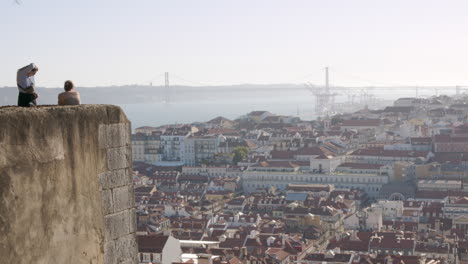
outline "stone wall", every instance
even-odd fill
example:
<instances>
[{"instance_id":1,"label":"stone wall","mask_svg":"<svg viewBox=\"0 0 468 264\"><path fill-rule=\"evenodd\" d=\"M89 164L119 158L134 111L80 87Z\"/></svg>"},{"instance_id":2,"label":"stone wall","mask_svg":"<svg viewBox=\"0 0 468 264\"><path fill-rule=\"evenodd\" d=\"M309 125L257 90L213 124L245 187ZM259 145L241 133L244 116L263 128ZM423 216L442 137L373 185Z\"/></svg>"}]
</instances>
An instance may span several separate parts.
<instances>
[{"instance_id":1,"label":"stone wall","mask_svg":"<svg viewBox=\"0 0 468 264\"><path fill-rule=\"evenodd\" d=\"M137 249L135 234L136 229L131 164L130 123L119 107L106 105L81 105L83 106L26 108L8 107L0 108L0 264L7 263L92 263L119 264L136 263Z\"/></svg>"}]
</instances>

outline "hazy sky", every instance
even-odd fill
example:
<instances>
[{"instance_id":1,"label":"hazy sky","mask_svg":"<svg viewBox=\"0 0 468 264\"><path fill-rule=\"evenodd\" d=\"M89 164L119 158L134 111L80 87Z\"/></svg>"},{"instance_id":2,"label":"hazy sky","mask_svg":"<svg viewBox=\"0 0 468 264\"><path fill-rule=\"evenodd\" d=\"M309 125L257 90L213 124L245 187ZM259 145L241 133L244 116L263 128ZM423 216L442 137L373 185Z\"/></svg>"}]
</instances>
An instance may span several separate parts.
<instances>
[{"instance_id":1,"label":"hazy sky","mask_svg":"<svg viewBox=\"0 0 468 264\"><path fill-rule=\"evenodd\" d=\"M37 78L38 86L61 87L65 79L73 79L78 86L92 86L134 84L163 83L163 71L171 72L171 83L188 84L287 83L323 82L322 70L327 64L330 68L332 83L346 85L384 85L407 84L430 85L468 85L468 1L393 0L384 1L370 0L187 0L21 0L21 5L15 5L12 0L0 0L0 86L14 86L16 69L34 61L40 68Z\"/></svg>"}]
</instances>

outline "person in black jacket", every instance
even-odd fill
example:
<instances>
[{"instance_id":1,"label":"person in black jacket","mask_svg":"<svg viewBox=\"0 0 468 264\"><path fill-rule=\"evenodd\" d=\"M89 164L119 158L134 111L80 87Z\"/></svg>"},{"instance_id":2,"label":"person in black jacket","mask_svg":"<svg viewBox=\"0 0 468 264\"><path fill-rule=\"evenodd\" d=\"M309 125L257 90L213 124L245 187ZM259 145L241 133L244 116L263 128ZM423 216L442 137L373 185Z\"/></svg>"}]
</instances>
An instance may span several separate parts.
<instances>
[{"instance_id":1,"label":"person in black jacket","mask_svg":"<svg viewBox=\"0 0 468 264\"><path fill-rule=\"evenodd\" d=\"M38 94L35 91L35 84L34 75L38 72L38 67L33 63L32 63L22 68L17 71L17 84L19 92L18 101L18 106L26 107L37 106L36 99L38 98Z\"/></svg>"}]
</instances>

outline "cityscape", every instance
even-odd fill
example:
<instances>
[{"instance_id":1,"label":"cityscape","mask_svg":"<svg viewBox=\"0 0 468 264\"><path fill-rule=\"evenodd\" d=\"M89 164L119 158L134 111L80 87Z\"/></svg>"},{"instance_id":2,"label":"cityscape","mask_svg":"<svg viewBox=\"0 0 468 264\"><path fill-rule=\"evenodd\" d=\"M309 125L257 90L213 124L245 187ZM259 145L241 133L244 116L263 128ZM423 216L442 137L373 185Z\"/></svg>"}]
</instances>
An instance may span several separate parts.
<instances>
[{"instance_id":1,"label":"cityscape","mask_svg":"<svg viewBox=\"0 0 468 264\"><path fill-rule=\"evenodd\" d=\"M429 98L401 98L394 101L393 105L378 109L363 108L358 111L320 118L313 121L304 121L297 117L276 115L267 111L253 111L233 120L218 116L206 122L155 127L146 126L135 128L132 141L138 245L140 263L181 262L193 261L207 263L462 263L467 257L465 239L468 221L468 192L464 186L468 170L468 107L465 94L456 96L433 96Z\"/></svg>"},{"instance_id":2,"label":"cityscape","mask_svg":"<svg viewBox=\"0 0 468 264\"><path fill-rule=\"evenodd\" d=\"M159 0L79 0L9 0L0 2L0 246L0 264L400 264L468 264L468 51L468 1L464 0L347 0L235 0Z\"/></svg>"}]
</instances>

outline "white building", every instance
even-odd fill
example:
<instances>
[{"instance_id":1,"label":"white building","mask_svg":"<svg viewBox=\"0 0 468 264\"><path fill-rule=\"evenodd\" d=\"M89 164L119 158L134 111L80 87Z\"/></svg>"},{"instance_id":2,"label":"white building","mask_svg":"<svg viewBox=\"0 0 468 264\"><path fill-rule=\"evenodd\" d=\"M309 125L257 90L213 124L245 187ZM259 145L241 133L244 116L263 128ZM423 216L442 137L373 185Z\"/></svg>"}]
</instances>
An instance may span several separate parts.
<instances>
[{"instance_id":1,"label":"white building","mask_svg":"<svg viewBox=\"0 0 468 264\"><path fill-rule=\"evenodd\" d=\"M140 264L146 264L150 263L155 264L171 264L174 262L180 262L181 258L182 252L179 240L171 236L166 236L159 235L155 236L137 236L138 249L138 258Z\"/></svg>"},{"instance_id":2,"label":"white building","mask_svg":"<svg viewBox=\"0 0 468 264\"><path fill-rule=\"evenodd\" d=\"M446 217L451 218L453 219L462 217L464 218L468 217L468 198L466 197L462 197L458 198L451 198L446 201L445 201L443 209L444 215Z\"/></svg>"},{"instance_id":3,"label":"white building","mask_svg":"<svg viewBox=\"0 0 468 264\"><path fill-rule=\"evenodd\" d=\"M161 139L162 159L164 161L180 161L184 162L185 156L185 147L186 139L191 135L192 131L189 127L183 127L181 128L175 128L169 129L161 135Z\"/></svg>"},{"instance_id":4,"label":"white building","mask_svg":"<svg viewBox=\"0 0 468 264\"><path fill-rule=\"evenodd\" d=\"M382 174L383 172L387 172L383 169L384 165L378 164L358 163L344 163L339 166L338 166L335 171L337 172L346 173L369 174Z\"/></svg>"},{"instance_id":5,"label":"white building","mask_svg":"<svg viewBox=\"0 0 468 264\"><path fill-rule=\"evenodd\" d=\"M154 133L161 132L161 129L155 128L157 127L144 126L143 127L139 127L135 129L135 134L139 134L139 133L147 135L150 135Z\"/></svg>"},{"instance_id":6,"label":"white building","mask_svg":"<svg viewBox=\"0 0 468 264\"><path fill-rule=\"evenodd\" d=\"M162 156L160 152L160 136L158 135L135 134L131 136L132 142L132 151L133 161L138 161L150 163L155 163L161 161Z\"/></svg>"},{"instance_id":7,"label":"white building","mask_svg":"<svg viewBox=\"0 0 468 264\"><path fill-rule=\"evenodd\" d=\"M319 157L311 158L310 161L310 169L312 172L325 173L331 173L335 171L337 167L341 164L344 158L343 157L325 156L317 156Z\"/></svg>"},{"instance_id":8,"label":"white building","mask_svg":"<svg viewBox=\"0 0 468 264\"><path fill-rule=\"evenodd\" d=\"M169 217L189 217L193 215L185 210L185 206L169 205L164 205L164 216Z\"/></svg>"},{"instance_id":9,"label":"white building","mask_svg":"<svg viewBox=\"0 0 468 264\"><path fill-rule=\"evenodd\" d=\"M383 128L383 124L382 120L378 119L371 119L367 120L344 120L341 126L341 130L343 131L354 130L359 131L364 130L368 130L381 131Z\"/></svg>"},{"instance_id":10,"label":"white building","mask_svg":"<svg viewBox=\"0 0 468 264\"><path fill-rule=\"evenodd\" d=\"M215 156L218 152L218 146L222 137L220 136L191 136L185 139L185 156L184 160L186 165L196 165L200 164L204 161L208 161L213 160Z\"/></svg>"},{"instance_id":11,"label":"white building","mask_svg":"<svg viewBox=\"0 0 468 264\"><path fill-rule=\"evenodd\" d=\"M451 190L458 191L462 189L462 181L458 180L420 180L417 182L417 186L419 190L426 190L445 191L449 191Z\"/></svg>"},{"instance_id":12,"label":"white building","mask_svg":"<svg viewBox=\"0 0 468 264\"><path fill-rule=\"evenodd\" d=\"M388 176L373 174L363 174L339 173L325 174L303 173L299 171L256 171L248 169L249 170L244 171L242 178L243 190L248 193L256 191L257 188L268 188L273 186L283 191L289 184L332 184L338 189L359 189L364 191L372 198L377 197L382 186L388 182Z\"/></svg>"},{"instance_id":13,"label":"white building","mask_svg":"<svg viewBox=\"0 0 468 264\"><path fill-rule=\"evenodd\" d=\"M384 220L391 220L395 219L400 218L403 216L403 212L404 206L403 201L395 201L383 200L381 201L376 202L378 203L371 205L374 207L378 207L382 208L382 215Z\"/></svg>"},{"instance_id":14,"label":"white building","mask_svg":"<svg viewBox=\"0 0 468 264\"><path fill-rule=\"evenodd\" d=\"M351 215L343 220L343 223L346 230L358 230L356 229L365 230L380 231L383 225L383 210L382 206L376 205L375 204L370 207L366 208L361 211Z\"/></svg>"},{"instance_id":15,"label":"white building","mask_svg":"<svg viewBox=\"0 0 468 264\"><path fill-rule=\"evenodd\" d=\"M228 166L210 166L202 165L200 166L183 166L182 171L183 175L200 175L212 177L231 176L239 176L240 173L241 172L233 168L229 168Z\"/></svg>"},{"instance_id":16,"label":"white building","mask_svg":"<svg viewBox=\"0 0 468 264\"><path fill-rule=\"evenodd\" d=\"M346 157L346 161L352 163L359 163L382 164L391 164L398 161L416 162L418 160L426 161L432 156L431 152L424 151L402 150L389 150L382 148L369 148L359 149L353 152Z\"/></svg>"}]
</instances>

